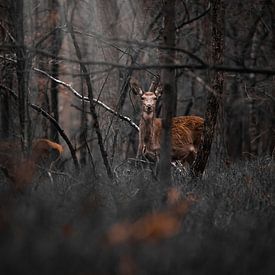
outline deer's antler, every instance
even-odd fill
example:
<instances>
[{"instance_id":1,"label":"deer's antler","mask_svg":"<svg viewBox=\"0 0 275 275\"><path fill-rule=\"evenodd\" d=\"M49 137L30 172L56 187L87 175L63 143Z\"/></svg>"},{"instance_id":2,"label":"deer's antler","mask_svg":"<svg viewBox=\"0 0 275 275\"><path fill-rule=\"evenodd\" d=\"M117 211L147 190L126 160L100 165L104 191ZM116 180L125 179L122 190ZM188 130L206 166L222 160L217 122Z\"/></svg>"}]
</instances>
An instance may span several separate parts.
<instances>
[{"instance_id":1,"label":"deer's antler","mask_svg":"<svg viewBox=\"0 0 275 275\"><path fill-rule=\"evenodd\" d=\"M135 78L131 78L130 81L130 86L134 94L137 95L139 94L140 95L144 93L139 83Z\"/></svg>"},{"instance_id":2,"label":"deer's antler","mask_svg":"<svg viewBox=\"0 0 275 275\"><path fill-rule=\"evenodd\" d=\"M150 92L155 92L159 84L160 80L160 76L158 75L156 75L155 78L155 80L153 80L150 86L149 91Z\"/></svg>"}]
</instances>

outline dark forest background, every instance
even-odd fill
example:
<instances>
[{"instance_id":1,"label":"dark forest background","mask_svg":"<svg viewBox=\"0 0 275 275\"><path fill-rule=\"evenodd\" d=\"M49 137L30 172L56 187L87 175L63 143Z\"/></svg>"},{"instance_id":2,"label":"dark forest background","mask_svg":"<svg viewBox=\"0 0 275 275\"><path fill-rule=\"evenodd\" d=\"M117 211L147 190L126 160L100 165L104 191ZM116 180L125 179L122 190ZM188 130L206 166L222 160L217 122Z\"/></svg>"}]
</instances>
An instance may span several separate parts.
<instances>
[{"instance_id":1,"label":"dark forest background","mask_svg":"<svg viewBox=\"0 0 275 275\"><path fill-rule=\"evenodd\" d=\"M243 1L205 0L184 1L126 0L44 0L0 0L0 141L19 141L25 152L36 138L46 138L63 145L64 152L50 175L41 170L26 192L13 195L4 172L0 170L0 237L1 273L66 274L203 274L214 273L241 274L275 274L273 264L275 228L274 158L275 134L275 3L271 0ZM166 154L161 155L160 163L169 169L158 172L156 166L135 159L138 143L138 126L140 115L140 101L131 91L129 83L131 78L138 79L145 90L158 75L163 84L173 87L172 94L166 94L158 105L158 116L165 116L167 108L175 115L197 115L206 118L202 145L192 169L172 166ZM177 207L169 205L169 193L177 202Z\"/></svg>"}]
</instances>

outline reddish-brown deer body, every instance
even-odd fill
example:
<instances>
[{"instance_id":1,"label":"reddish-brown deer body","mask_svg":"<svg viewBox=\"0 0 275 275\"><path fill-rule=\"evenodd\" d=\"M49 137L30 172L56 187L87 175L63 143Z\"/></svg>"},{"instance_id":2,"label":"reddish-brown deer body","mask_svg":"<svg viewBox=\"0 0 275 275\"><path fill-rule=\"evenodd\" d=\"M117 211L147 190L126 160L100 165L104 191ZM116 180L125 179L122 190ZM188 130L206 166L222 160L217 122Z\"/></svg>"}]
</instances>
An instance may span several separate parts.
<instances>
[{"instance_id":1,"label":"reddish-brown deer body","mask_svg":"<svg viewBox=\"0 0 275 275\"><path fill-rule=\"evenodd\" d=\"M141 89L136 81L131 81L131 86L135 94L140 96L142 103L142 115L140 120L139 143L137 156L139 157L143 156L150 160L155 160L158 158L160 150L160 145L162 126L162 121L160 118L156 118L155 112L157 99L161 96L161 89L156 83L152 83L148 92L145 92ZM181 160L183 163L187 161L190 165L194 161L200 141L204 121L201 117L195 116L180 116L172 118L171 139L171 154L172 160Z\"/></svg>"},{"instance_id":2,"label":"reddish-brown deer body","mask_svg":"<svg viewBox=\"0 0 275 275\"><path fill-rule=\"evenodd\" d=\"M59 144L53 142L47 139L38 139L33 142L31 151L29 156L25 157L22 151L20 142L4 141L0 141L0 167L4 173L10 180L14 191L22 191L25 187L31 183L38 166L42 166L47 169L58 159L63 151L63 147Z\"/></svg>"}]
</instances>

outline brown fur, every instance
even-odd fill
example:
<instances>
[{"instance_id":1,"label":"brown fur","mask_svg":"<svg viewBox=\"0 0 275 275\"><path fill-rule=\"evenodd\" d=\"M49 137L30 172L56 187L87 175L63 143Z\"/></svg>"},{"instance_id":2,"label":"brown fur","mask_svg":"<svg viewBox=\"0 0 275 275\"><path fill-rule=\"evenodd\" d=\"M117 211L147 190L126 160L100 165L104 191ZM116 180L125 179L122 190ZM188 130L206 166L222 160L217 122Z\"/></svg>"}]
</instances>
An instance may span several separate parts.
<instances>
[{"instance_id":1,"label":"brown fur","mask_svg":"<svg viewBox=\"0 0 275 275\"><path fill-rule=\"evenodd\" d=\"M21 143L14 141L0 141L0 167L4 173L11 182L12 189L15 191L22 191L25 187L31 183L38 166L42 166L47 169L51 167L57 160L63 152L63 147L59 144L53 142L47 139L38 139L33 142L31 151L29 156L24 156L21 147Z\"/></svg>"},{"instance_id":2,"label":"brown fur","mask_svg":"<svg viewBox=\"0 0 275 275\"><path fill-rule=\"evenodd\" d=\"M199 201L199 197L195 194L191 193L187 195L185 199L183 199L179 191L170 189L167 195L168 201L168 206L161 210L156 211L153 213L148 213L134 222L126 221L112 225L110 229L106 233L105 238L107 245L113 246L128 243L137 243L158 242L162 240L171 238L180 232L182 224L182 221L192 206Z\"/></svg>"},{"instance_id":3,"label":"brown fur","mask_svg":"<svg viewBox=\"0 0 275 275\"><path fill-rule=\"evenodd\" d=\"M142 114L139 126L140 127L139 138L139 143L137 157L143 156L150 160L157 160L160 150L160 143L162 127L162 120L159 118L155 118L155 111L157 99L161 96L161 89L156 85L151 85L149 92L143 92L136 81L130 83L135 94L140 96L142 103ZM190 165L194 161L199 144L200 143L204 120L200 117L196 116L180 116L172 118L171 139L172 150L171 154L172 160L179 160L183 162L187 161ZM152 91L151 87L155 87L156 91Z\"/></svg>"},{"instance_id":4,"label":"brown fur","mask_svg":"<svg viewBox=\"0 0 275 275\"><path fill-rule=\"evenodd\" d=\"M171 156L173 161L180 160L183 162L187 161L188 163L192 163L194 161L196 154L200 141L202 131L203 123L203 119L199 117L195 116L181 116L172 118L171 141L172 149ZM160 144L162 125L162 121L158 118L154 118L146 122L145 123L142 117L140 124L140 128L139 149L138 156L142 155L146 157L151 160L155 160L159 154L160 148Z\"/></svg>"}]
</instances>

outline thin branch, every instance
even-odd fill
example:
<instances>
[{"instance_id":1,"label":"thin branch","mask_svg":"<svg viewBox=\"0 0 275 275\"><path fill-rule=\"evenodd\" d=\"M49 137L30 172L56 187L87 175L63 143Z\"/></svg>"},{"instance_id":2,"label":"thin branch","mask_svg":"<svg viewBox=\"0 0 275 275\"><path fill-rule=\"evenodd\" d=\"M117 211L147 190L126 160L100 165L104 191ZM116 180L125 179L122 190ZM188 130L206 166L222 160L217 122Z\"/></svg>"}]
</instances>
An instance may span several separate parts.
<instances>
[{"instance_id":1,"label":"thin branch","mask_svg":"<svg viewBox=\"0 0 275 275\"><path fill-rule=\"evenodd\" d=\"M33 68L34 72L38 72L49 78L59 84L65 87L70 91L78 98L87 102L89 102L89 98L84 96L83 96L79 93L69 84L53 77L46 72L37 68ZM113 114L122 120L126 121L129 125L139 131L139 127L128 117L120 114L116 111L111 108L101 101L97 99L93 99L93 102L98 105L102 107L109 112Z\"/></svg>"},{"instance_id":2,"label":"thin branch","mask_svg":"<svg viewBox=\"0 0 275 275\"><path fill-rule=\"evenodd\" d=\"M60 27L56 27L50 31L44 35L44 36L39 39L41 40L38 40L34 46L36 48L37 48L45 41L51 36L58 30L62 30L62 28Z\"/></svg>"},{"instance_id":3,"label":"thin branch","mask_svg":"<svg viewBox=\"0 0 275 275\"><path fill-rule=\"evenodd\" d=\"M187 21L185 21L180 24L176 27L176 30L178 30L184 26L190 24L195 21L196 21L204 16L210 11L211 7L211 3L209 2L207 9L199 15Z\"/></svg>"},{"instance_id":4,"label":"thin branch","mask_svg":"<svg viewBox=\"0 0 275 275\"><path fill-rule=\"evenodd\" d=\"M107 152L104 146L100 127L99 126L98 116L96 112L95 107L93 100L94 98L93 94L93 90L90 77L88 73L88 71L86 67L82 62L81 64L82 59L82 55L74 32L72 23L73 21L74 12L72 12L70 22L66 19L67 26L73 42L77 58L78 58L81 69L85 75L84 77L86 82L88 93L90 104L90 111L91 111L94 122L94 127L97 135L98 141L98 143L103 161L104 164L106 169L107 174L110 180L113 180L113 174L109 163L108 156Z\"/></svg>"},{"instance_id":5,"label":"thin branch","mask_svg":"<svg viewBox=\"0 0 275 275\"><path fill-rule=\"evenodd\" d=\"M190 16L189 11L187 7L187 3L186 5L185 0L181 0L181 2L184 8L185 12L185 16L184 16L183 20L184 22L187 15L188 21L190 20Z\"/></svg>"},{"instance_id":6,"label":"thin branch","mask_svg":"<svg viewBox=\"0 0 275 275\"><path fill-rule=\"evenodd\" d=\"M32 68L33 71L40 73L54 81L59 84L65 87L70 91L77 97L82 100L89 102L89 98L84 96L84 97L73 88L72 85L69 84L51 76L51 75L44 71L40 69L36 68ZM97 99L93 99L93 102L106 110L112 114L113 114L122 120L126 121L129 125L139 131L139 126L133 122L130 118L124 115L120 114L116 111L111 108L101 101ZM0 58L7 59L10 61L15 62L15 63L17 62L13 59L9 58L5 58L5 57L0 55ZM7 87L4 88L8 89Z\"/></svg>"},{"instance_id":7,"label":"thin branch","mask_svg":"<svg viewBox=\"0 0 275 275\"><path fill-rule=\"evenodd\" d=\"M40 107L34 104L30 103L29 104L29 105L32 109L36 111L42 115L52 123L56 128L60 135L64 140L68 146L69 149L72 156L73 161L76 169L79 170L79 165L75 152L75 150L68 137L65 133L65 132L54 118L48 113ZM9 92L16 101L18 100L18 96L17 95L13 90L9 88L4 85L0 84L0 87L4 89Z\"/></svg>"},{"instance_id":8,"label":"thin branch","mask_svg":"<svg viewBox=\"0 0 275 275\"><path fill-rule=\"evenodd\" d=\"M16 43L16 40L9 31L2 23L1 21L0 24L0 25L2 28L6 33L9 37L12 42L15 43Z\"/></svg>"},{"instance_id":9,"label":"thin branch","mask_svg":"<svg viewBox=\"0 0 275 275\"><path fill-rule=\"evenodd\" d=\"M109 66L115 68L119 68L136 70L153 69L160 69L164 68L177 69L183 69L185 68L195 70L203 70L229 72L236 72L245 74L256 73L254 74L271 75L269 76L275 75L275 68L266 69L254 67L253 68L244 66L240 67L240 66L237 67L221 65L213 65L205 63L203 64L179 64L181 63L175 64L154 64L132 65L127 65L116 63L101 61L81 61L76 59L68 58L60 56L56 59L74 63L88 65ZM46 51L42 50L34 50L36 52L49 57L55 57L55 56ZM0 49L7 48L7 46L0 45ZM5 57L0 55L0 58L5 59ZM176 48L172 48L170 49L177 50ZM29 49L30 51L33 49Z\"/></svg>"},{"instance_id":10,"label":"thin branch","mask_svg":"<svg viewBox=\"0 0 275 275\"><path fill-rule=\"evenodd\" d=\"M30 104L30 107L40 113L50 121L55 127L68 146L69 149L72 156L73 161L75 166L78 171L79 169L79 165L75 152L75 150L68 137L58 123L53 117L40 107L34 104Z\"/></svg>"},{"instance_id":11,"label":"thin branch","mask_svg":"<svg viewBox=\"0 0 275 275\"><path fill-rule=\"evenodd\" d=\"M185 69L184 72L184 74L187 74L188 76L193 78L194 79L203 87L209 92L217 96L217 95L214 89L209 86L203 79L190 70L189 69Z\"/></svg>"},{"instance_id":12,"label":"thin branch","mask_svg":"<svg viewBox=\"0 0 275 275\"><path fill-rule=\"evenodd\" d=\"M209 67L210 70L218 71L218 70L227 72L250 73L254 73L270 75L275 75L275 69L273 70L263 69L257 68L233 67L212 66L212 68ZM210 86L205 83L205 81L195 74L191 69L196 69L198 70L205 69L200 66L190 65L182 65L176 64L177 68L185 69L184 72L194 79L205 88L208 92L214 93L214 90ZM75 96L82 100L89 101L88 97L84 97L75 90L71 85L53 77L46 72L37 68L33 68L34 71L42 74L61 85L62 85L72 92ZM112 109L100 100L93 99L94 102L105 109L109 112L115 115L122 120L126 121L129 125L139 131L139 127L128 117L121 114ZM6 57L0 55L0 58L4 59L9 61L16 62L14 59ZM162 68L164 65L151 65L151 68ZM263 92L264 95L274 101L274 97L271 96ZM125 68L131 68L134 66L127 66L121 65ZM6 89L10 89L4 86L1 83L0 86ZM142 69L136 67L133 69L137 70ZM116 64L118 66L120 64ZM147 65L141 66L143 67ZM10 91L11 93L14 91Z\"/></svg>"},{"instance_id":13,"label":"thin branch","mask_svg":"<svg viewBox=\"0 0 275 275\"><path fill-rule=\"evenodd\" d=\"M203 65L206 63L200 58L196 55L195 55L191 52L183 48L167 46L154 43L144 42L146 41L124 39L120 38L107 38L100 34L95 32L86 33L78 31L76 33L88 36L96 36L97 38L104 39L106 44L106 41L111 42L118 42L122 44L122 45L131 46L136 46L144 48L150 48L154 49L155 48L163 50L168 50L181 52L187 55L191 58L195 60L199 63ZM74 33L76 32L74 29Z\"/></svg>"},{"instance_id":14,"label":"thin branch","mask_svg":"<svg viewBox=\"0 0 275 275\"><path fill-rule=\"evenodd\" d=\"M251 73L267 75L275 75L275 68L265 69L256 67L252 68L243 66L241 67L237 67L221 65L202 64L179 64L181 63L175 64L154 64L132 65L126 65L117 63L101 61L81 61L74 59L67 58L59 55L59 59L62 60L73 63L88 65L111 66L109 67L128 69L136 70L153 69L161 69L165 68L176 69L184 69L203 70L229 72L235 72L249 74ZM39 51L40 53L48 56L52 56L51 54L45 51Z\"/></svg>"},{"instance_id":15,"label":"thin branch","mask_svg":"<svg viewBox=\"0 0 275 275\"><path fill-rule=\"evenodd\" d=\"M19 99L18 98L17 94L15 93L16 92L6 86L0 83L0 88L4 89L10 93L15 100Z\"/></svg>"}]
</instances>

